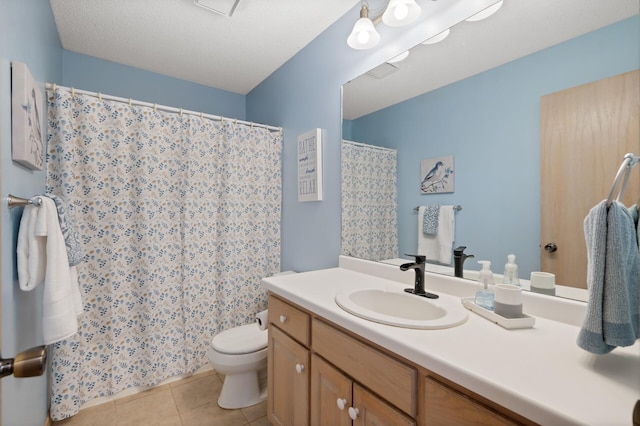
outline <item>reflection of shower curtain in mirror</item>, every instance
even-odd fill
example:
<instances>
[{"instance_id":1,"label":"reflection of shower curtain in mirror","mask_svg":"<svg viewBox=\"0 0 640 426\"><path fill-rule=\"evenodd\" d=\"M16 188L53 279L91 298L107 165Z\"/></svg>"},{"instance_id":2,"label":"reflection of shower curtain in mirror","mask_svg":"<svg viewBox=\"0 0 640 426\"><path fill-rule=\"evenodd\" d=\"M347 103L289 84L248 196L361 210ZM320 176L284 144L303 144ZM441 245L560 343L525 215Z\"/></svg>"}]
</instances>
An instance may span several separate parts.
<instances>
[{"instance_id":1,"label":"reflection of shower curtain in mirror","mask_svg":"<svg viewBox=\"0 0 640 426\"><path fill-rule=\"evenodd\" d=\"M347 141L342 141L342 233L341 250L342 254L375 261L398 257L397 210L396 166L396 150Z\"/></svg>"},{"instance_id":2,"label":"reflection of shower curtain in mirror","mask_svg":"<svg viewBox=\"0 0 640 426\"><path fill-rule=\"evenodd\" d=\"M266 308L266 293L261 286L261 279L280 271L281 147L282 135L263 128L186 114L180 114L83 95L58 90L49 96L49 140L47 162L47 188L65 200L79 228L85 259L77 268L85 306L78 334L53 346L51 354L51 418L57 420L73 415L84 402L139 386L152 386L168 378L192 372L207 364L207 351L213 335L228 328L253 322L256 313Z\"/></svg>"}]
</instances>

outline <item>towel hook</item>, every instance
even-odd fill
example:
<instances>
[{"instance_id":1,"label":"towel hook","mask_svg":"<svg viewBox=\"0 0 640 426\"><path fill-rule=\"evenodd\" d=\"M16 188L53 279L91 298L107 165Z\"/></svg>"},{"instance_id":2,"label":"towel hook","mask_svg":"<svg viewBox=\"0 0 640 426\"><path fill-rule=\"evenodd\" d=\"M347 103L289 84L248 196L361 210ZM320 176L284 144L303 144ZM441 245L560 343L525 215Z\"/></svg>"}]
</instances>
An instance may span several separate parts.
<instances>
[{"instance_id":1,"label":"towel hook","mask_svg":"<svg viewBox=\"0 0 640 426\"><path fill-rule=\"evenodd\" d=\"M614 199L616 191L618 195L615 200L619 202L622 198L627 187L630 175L631 169L640 161L640 157L636 156L632 153L628 153L623 157L623 161L614 179L606 204L610 206ZM619 190L618 189L622 178L622 184Z\"/></svg>"}]
</instances>

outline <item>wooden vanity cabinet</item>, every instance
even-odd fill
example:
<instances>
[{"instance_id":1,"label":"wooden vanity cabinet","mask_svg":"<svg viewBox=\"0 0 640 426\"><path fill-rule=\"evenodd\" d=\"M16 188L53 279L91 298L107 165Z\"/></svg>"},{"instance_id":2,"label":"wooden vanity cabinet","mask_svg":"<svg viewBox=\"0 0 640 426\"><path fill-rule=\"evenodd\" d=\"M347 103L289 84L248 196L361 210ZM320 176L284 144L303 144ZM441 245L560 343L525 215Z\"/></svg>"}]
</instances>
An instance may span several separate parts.
<instances>
[{"instance_id":1,"label":"wooden vanity cabinet","mask_svg":"<svg viewBox=\"0 0 640 426\"><path fill-rule=\"evenodd\" d=\"M312 354L311 366L311 426L318 426L330 425L335 426L352 426L377 425L400 426L415 426L415 422L400 411L366 389L316 354Z\"/></svg>"},{"instance_id":2,"label":"wooden vanity cabinet","mask_svg":"<svg viewBox=\"0 0 640 426\"><path fill-rule=\"evenodd\" d=\"M268 396L268 419L271 424L281 426L315 426L388 425L392 426L477 425L535 425L531 421L425 369L401 358L389 351L363 339L346 330L270 294L269 301Z\"/></svg>"},{"instance_id":3,"label":"wooden vanity cabinet","mask_svg":"<svg viewBox=\"0 0 640 426\"><path fill-rule=\"evenodd\" d=\"M309 421L309 368L310 352L308 348L309 334L309 315L302 311L270 295L268 318L269 322L268 335L268 399L267 408L268 420L272 425L287 426L307 426Z\"/></svg>"},{"instance_id":4,"label":"wooden vanity cabinet","mask_svg":"<svg viewBox=\"0 0 640 426\"><path fill-rule=\"evenodd\" d=\"M453 424L462 426L503 425L517 425L522 423L514 421L491 409L480 402L444 383L437 378L428 375L423 377L423 408L421 412L423 416L421 424L425 425L449 425Z\"/></svg>"}]
</instances>

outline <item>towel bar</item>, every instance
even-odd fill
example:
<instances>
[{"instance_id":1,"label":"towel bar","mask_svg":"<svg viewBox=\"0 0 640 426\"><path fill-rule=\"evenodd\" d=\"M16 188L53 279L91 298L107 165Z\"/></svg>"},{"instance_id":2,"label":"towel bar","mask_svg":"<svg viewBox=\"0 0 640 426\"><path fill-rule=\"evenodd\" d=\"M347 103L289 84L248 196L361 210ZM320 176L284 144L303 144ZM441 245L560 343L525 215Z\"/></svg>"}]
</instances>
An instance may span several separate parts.
<instances>
[{"instance_id":1,"label":"towel bar","mask_svg":"<svg viewBox=\"0 0 640 426\"><path fill-rule=\"evenodd\" d=\"M462 206L460 205L454 205L453 207L454 211L458 211L462 210ZM418 212L419 210L419 206L418 206L413 209L414 212Z\"/></svg>"},{"instance_id":2,"label":"towel bar","mask_svg":"<svg viewBox=\"0 0 640 426\"><path fill-rule=\"evenodd\" d=\"M42 200L40 196L37 196L31 199L27 199L19 197L14 196L9 194L7 198L8 206L10 208L29 205L30 204L34 205L38 207L42 204Z\"/></svg>"}]
</instances>

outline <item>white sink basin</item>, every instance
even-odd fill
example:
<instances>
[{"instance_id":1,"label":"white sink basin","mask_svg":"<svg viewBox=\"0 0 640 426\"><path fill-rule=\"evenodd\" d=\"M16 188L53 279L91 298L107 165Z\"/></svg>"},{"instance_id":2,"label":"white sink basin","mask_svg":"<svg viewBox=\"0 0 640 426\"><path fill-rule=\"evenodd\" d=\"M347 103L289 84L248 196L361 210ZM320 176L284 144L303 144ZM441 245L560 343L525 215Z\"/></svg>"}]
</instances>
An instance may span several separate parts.
<instances>
[{"instance_id":1,"label":"white sink basin","mask_svg":"<svg viewBox=\"0 0 640 426\"><path fill-rule=\"evenodd\" d=\"M421 329L438 329L454 327L465 322L468 316L468 312L457 298L443 294L437 299L429 299L400 291L368 288L345 291L337 294L335 300L340 307L349 313L368 320L380 323L399 327Z\"/></svg>"}]
</instances>

